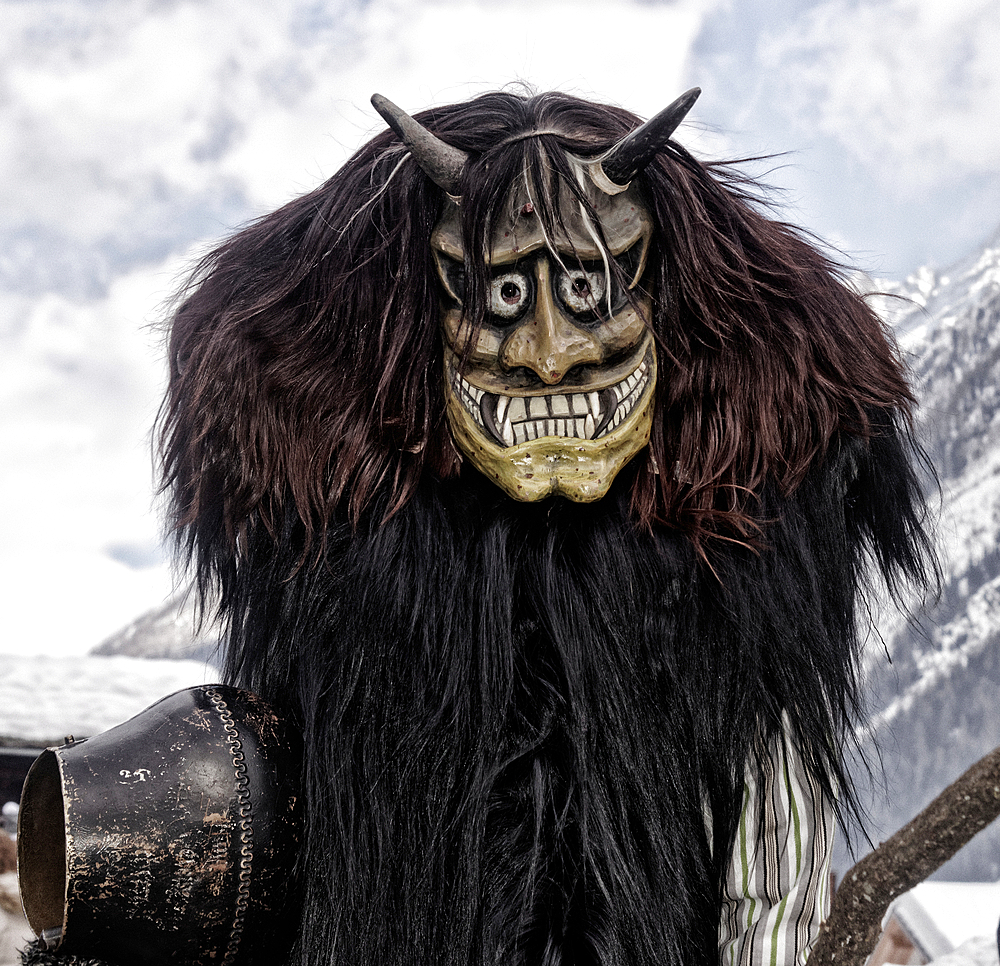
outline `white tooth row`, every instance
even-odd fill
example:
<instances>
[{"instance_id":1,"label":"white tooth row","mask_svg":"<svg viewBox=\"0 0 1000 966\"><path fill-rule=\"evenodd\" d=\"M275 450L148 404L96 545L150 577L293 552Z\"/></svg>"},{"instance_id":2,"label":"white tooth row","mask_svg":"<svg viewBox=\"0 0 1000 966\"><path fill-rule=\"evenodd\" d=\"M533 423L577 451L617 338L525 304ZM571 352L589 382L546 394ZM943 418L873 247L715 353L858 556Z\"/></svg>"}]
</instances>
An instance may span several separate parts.
<instances>
[{"instance_id":1,"label":"white tooth row","mask_svg":"<svg viewBox=\"0 0 1000 966\"><path fill-rule=\"evenodd\" d=\"M640 365L631 375L612 387L614 392L619 403L628 396L632 394L636 386L641 382L645 384L646 365L644 360Z\"/></svg>"},{"instance_id":2,"label":"white tooth row","mask_svg":"<svg viewBox=\"0 0 1000 966\"><path fill-rule=\"evenodd\" d=\"M613 387L619 401L614 414L601 435L606 435L614 430L629 414L644 391L648 380L645 370L645 362L638 370L625 380Z\"/></svg>"},{"instance_id":3,"label":"white tooth row","mask_svg":"<svg viewBox=\"0 0 1000 966\"><path fill-rule=\"evenodd\" d=\"M498 396L495 419L507 447L546 436L592 439L602 417L599 391L589 393L557 394L542 396ZM611 432L627 416L644 390L648 381L647 364L644 359L634 372L613 387L617 404L615 414L601 435ZM453 384L466 408L482 427L480 405L484 392L457 374Z\"/></svg>"},{"instance_id":4,"label":"white tooth row","mask_svg":"<svg viewBox=\"0 0 1000 966\"><path fill-rule=\"evenodd\" d=\"M584 418L562 419L528 420L513 424L509 420L505 420L500 429L507 447L530 440L550 436L586 439L593 438L596 425L593 415L589 414Z\"/></svg>"},{"instance_id":5,"label":"white tooth row","mask_svg":"<svg viewBox=\"0 0 1000 966\"><path fill-rule=\"evenodd\" d=\"M547 420L551 418L562 419L592 415L597 422L601 418L600 395L597 391L585 394L556 394L544 396L522 397L498 396L496 418L498 426L509 420L512 424L527 420Z\"/></svg>"}]
</instances>

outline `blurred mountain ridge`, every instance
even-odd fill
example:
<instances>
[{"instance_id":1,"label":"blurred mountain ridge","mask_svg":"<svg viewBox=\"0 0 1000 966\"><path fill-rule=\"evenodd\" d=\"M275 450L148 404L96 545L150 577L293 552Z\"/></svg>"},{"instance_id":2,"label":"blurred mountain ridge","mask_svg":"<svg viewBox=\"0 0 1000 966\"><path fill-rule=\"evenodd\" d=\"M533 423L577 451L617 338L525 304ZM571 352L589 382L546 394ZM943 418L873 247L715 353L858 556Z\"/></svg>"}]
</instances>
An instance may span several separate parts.
<instances>
[{"instance_id":1,"label":"blurred mountain ridge","mask_svg":"<svg viewBox=\"0 0 1000 966\"><path fill-rule=\"evenodd\" d=\"M176 593L160 606L143 613L91 650L91 654L101 656L119 655L155 659L188 659L212 663L218 660L220 636L218 628L207 615L203 620L196 607L193 594L186 591Z\"/></svg>"}]
</instances>

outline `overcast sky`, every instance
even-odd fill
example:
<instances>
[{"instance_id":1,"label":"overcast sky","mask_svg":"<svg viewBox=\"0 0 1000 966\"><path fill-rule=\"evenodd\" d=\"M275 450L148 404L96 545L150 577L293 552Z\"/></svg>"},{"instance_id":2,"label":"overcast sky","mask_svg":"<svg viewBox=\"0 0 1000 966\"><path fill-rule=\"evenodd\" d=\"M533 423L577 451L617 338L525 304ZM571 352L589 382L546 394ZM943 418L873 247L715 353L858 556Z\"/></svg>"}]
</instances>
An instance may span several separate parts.
<instances>
[{"instance_id":1,"label":"overcast sky","mask_svg":"<svg viewBox=\"0 0 1000 966\"><path fill-rule=\"evenodd\" d=\"M646 0L489 0L332 0L276 4L247 0L0 0L0 365L0 537L0 601L5 619L0 651L85 651L140 610L158 603L172 586L152 505L147 435L163 382L158 336L149 328L192 255L237 225L316 185L382 125L367 101L378 90L412 112L519 80L614 102L647 117L695 83L705 90L679 137L706 158L785 153L759 170L784 191L785 217L815 231L872 274L899 280L925 262L942 268L982 244L1000 225L1000 5L994 0Z\"/></svg>"}]
</instances>

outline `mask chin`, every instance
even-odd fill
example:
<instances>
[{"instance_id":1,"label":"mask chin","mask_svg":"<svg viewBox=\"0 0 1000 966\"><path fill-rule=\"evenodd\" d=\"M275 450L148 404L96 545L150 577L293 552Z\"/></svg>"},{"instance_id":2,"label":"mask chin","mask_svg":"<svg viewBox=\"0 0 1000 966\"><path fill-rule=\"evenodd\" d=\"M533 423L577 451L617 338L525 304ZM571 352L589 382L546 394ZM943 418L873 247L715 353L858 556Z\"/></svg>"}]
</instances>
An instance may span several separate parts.
<instances>
[{"instance_id":1,"label":"mask chin","mask_svg":"<svg viewBox=\"0 0 1000 966\"><path fill-rule=\"evenodd\" d=\"M481 472L514 499L531 503L557 494L576 502L592 502L603 497L622 468L648 444L652 423L656 367L655 346L651 342L637 368L602 396L613 401L614 410L604 415L604 425L596 427L597 437L584 439L579 431L587 418L580 413L562 419L558 414L549 418L549 431L544 430L545 418L532 421L528 433L539 432L539 436L504 446L498 437L501 433L487 411L483 393L458 375L454 356L449 353L445 366L445 395L447 416L454 441L465 457ZM532 400L541 400L553 412L552 399L568 400L572 393L567 390L543 396L513 396L509 406L517 406L516 399L529 408ZM574 420L579 435L571 435L573 430L564 424ZM520 439L525 433L519 428L515 437ZM506 435L512 438L509 423Z\"/></svg>"}]
</instances>

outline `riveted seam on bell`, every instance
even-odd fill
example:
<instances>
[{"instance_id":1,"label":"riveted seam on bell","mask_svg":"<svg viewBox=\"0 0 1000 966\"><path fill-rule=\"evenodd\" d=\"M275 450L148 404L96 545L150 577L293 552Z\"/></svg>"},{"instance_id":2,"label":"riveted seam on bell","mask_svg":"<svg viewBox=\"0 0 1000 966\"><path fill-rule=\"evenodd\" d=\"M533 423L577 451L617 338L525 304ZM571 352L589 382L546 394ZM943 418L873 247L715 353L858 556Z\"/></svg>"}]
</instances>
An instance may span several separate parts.
<instances>
[{"instance_id":1,"label":"riveted seam on bell","mask_svg":"<svg viewBox=\"0 0 1000 966\"><path fill-rule=\"evenodd\" d=\"M244 930L246 917L249 905L254 846L252 811L245 756L242 749L242 743L231 712L224 698L214 689L209 688L206 694L219 716L226 734L227 747L230 753L234 769L240 843L240 854L238 883L233 924L230 933L230 940L220 966L232 966L236 958Z\"/></svg>"}]
</instances>

